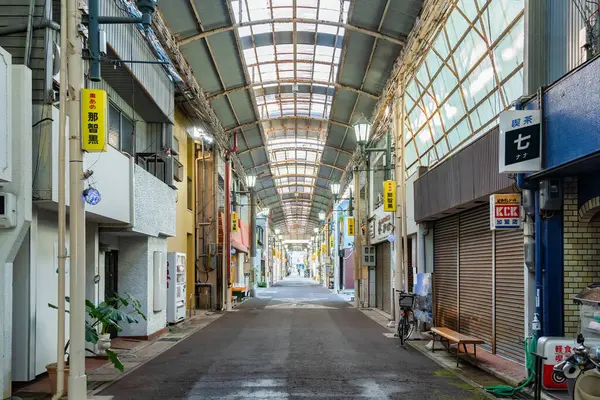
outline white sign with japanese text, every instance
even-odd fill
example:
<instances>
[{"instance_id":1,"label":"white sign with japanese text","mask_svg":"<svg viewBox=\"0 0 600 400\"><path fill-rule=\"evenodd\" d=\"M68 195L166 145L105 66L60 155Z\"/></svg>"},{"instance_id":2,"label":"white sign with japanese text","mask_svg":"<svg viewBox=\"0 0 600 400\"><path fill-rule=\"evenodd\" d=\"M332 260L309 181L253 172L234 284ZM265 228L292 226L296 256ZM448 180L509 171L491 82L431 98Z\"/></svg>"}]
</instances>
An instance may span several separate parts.
<instances>
[{"instance_id":1,"label":"white sign with japanese text","mask_svg":"<svg viewBox=\"0 0 600 400\"><path fill-rule=\"evenodd\" d=\"M541 119L541 114L540 110L507 110L500 113L499 173L512 172L537 172L541 170L542 150Z\"/></svg>"}]
</instances>

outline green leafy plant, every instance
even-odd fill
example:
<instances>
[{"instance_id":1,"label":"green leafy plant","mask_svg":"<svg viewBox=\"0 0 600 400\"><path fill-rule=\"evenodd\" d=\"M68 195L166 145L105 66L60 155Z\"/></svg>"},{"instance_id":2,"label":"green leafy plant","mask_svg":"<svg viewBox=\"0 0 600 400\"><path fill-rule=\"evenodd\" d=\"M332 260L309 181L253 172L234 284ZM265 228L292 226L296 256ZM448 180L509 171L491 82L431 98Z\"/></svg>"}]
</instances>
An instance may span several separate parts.
<instances>
[{"instance_id":1,"label":"green leafy plant","mask_svg":"<svg viewBox=\"0 0 600 400\"><path fill-rule=\"evenodd\" d=\"M115 328L119 332L123 330L121 324L126 323L130 324L140 322L136 317L140 317L146 320L146 316L141 309L141 303L135 298L127 294L123 296L117 294L96 305L87 299L85 303L86 307L86 312L89 318L85 322L85 340L89 343L98 344L100 334L106 334L111 327ZM116 353L110 350L106 350L106 354L109 360L114 366L122 372L124 371L124 366ZM69 355L68 349L70 344L70 339L65 346L65 354L67 354L67 365L69 361L68 355ZM48 306L54 309L58 309L58 307L49 303ZM66 296L66 302L70 304L70 298ZM89 353L96 354L92 350L86 349ZM126 307L131 307L130 311L125 311ZM67 314L70 310L65 310Z\"/></svg>"}]
</instances>

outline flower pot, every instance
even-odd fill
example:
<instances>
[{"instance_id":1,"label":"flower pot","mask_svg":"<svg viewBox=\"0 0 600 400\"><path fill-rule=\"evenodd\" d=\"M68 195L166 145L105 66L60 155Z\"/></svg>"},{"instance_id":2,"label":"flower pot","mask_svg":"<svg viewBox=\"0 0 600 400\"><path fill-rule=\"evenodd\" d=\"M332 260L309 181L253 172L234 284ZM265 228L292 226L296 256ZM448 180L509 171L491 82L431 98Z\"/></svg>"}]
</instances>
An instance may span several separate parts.
<instances>
[{"instance_id":1,"label":"flower pot","mask_svg":"<svg viewBox=\"0 0 600 400\"><path fill-rule=\"evenodd\" d=\"M49 378L51 393L56 393L58 376L57 375L57 363L47 364L46 367ZM64 380L63 393L65 396L68 392L68 388L69 366L65 364Z\"/></svg>"},{"instance_id":2,"label":"flower pot","mask_svg":"<svg viewBox=\"0 0 600 400\"><path fill-rule=\"evenodd\" d=\"M111 341L110 334L101 334L99 335L98 346L98 354L102 356L106 356L106 350L109 350L111 347Z\"/></svg>"}]
</instances>

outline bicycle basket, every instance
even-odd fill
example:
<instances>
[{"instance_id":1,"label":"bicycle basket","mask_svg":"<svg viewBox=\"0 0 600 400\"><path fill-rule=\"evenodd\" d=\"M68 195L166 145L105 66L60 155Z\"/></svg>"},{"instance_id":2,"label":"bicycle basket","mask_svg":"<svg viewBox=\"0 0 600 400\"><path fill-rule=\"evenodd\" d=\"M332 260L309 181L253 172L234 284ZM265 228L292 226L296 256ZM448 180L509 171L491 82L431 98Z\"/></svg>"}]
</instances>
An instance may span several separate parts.
<instances>
[{"instance_id":1,"label":"bicycle basket","mask_svg":"<svg viewBox=\"0 0 600 400\"><path fill-rule=\"evenodd\" d=\"M406 293L400 293L399 296L399 306L402 307L412 308L414 303L415 296L414 294Z\"/></svg>"}]
</instances>

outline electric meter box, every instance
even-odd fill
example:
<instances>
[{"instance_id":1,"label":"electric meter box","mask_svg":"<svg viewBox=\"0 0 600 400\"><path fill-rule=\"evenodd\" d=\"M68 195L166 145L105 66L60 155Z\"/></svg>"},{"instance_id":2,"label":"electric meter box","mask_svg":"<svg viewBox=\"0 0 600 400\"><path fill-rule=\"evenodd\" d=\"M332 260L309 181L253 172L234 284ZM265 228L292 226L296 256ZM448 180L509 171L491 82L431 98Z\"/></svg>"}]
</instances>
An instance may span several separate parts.
<instances>
[{"instance_id":1,"label":"electric meter box","mask_svg":"<svg viewBox=\"0 0 600 400\"><path fill-rule=\"evenodd\" d=\"M562 207L562 183L560 179L548 179L540 181L539 192L539 206L541 210L548 211L560 211Z\"/></svg>"},{"instance_id":2,"label":"electric meter box","mask_svg":"<svg viewBox=\"0 0 600 400\"><path fill-rule=\"evenodd\" d=\"M16 227L17 217L17 211L16 196L10 193L0 192L0 228L12 228Z\"/></svg>"}]
</instances>

